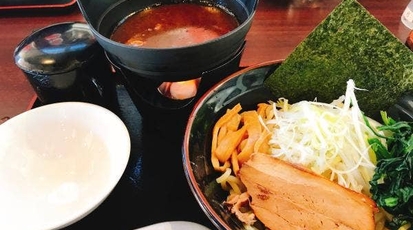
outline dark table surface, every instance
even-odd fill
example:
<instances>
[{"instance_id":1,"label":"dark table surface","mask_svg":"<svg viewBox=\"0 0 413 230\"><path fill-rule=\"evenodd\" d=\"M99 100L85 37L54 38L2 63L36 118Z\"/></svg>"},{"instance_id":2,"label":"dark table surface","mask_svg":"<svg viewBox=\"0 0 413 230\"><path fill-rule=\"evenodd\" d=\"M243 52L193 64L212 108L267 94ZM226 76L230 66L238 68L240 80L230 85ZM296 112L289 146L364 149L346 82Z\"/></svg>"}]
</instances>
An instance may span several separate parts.
<instances>
[{"instance_id":1,"label":"dark table surface","mask_svg":"<svg viewBox=\"0 0 413 230\"><path fill-rule=\"evenodd\" d=\"M181 144L185 119L180 119L176 122L167 119L163 122L156 118L142 117L123 85L119 84L117 88L118 103L114 109L126 124L131 135L132 147L131 157L126 170L119 183L107 199L95 210L77 223L72 224L66 229L133 229L162 221L177 220L186 220L200 223L210 228L214 228L196 201L190 190L183 172L181 154ZM260 0L258 7L251 29L247 36L246 46L241 60L240 67L244 67L268 61L286 58L303 39L317 26L340 1L336 0L314 0L305 2L304 0ZM56 23L70 21L85 21L76 5L64 9L56 10L42 10L34 9L22 11L6 10L0 10L0 119L5 120L35 106L37 101L33 90L24 76L14 63L13 52L18 43L34 30ZM398 38L404 43L410 31L401 23L400 16L410 0L391 1L387 0L360 0L361 4L389 29Z\"/></svg>"}]
</instances>

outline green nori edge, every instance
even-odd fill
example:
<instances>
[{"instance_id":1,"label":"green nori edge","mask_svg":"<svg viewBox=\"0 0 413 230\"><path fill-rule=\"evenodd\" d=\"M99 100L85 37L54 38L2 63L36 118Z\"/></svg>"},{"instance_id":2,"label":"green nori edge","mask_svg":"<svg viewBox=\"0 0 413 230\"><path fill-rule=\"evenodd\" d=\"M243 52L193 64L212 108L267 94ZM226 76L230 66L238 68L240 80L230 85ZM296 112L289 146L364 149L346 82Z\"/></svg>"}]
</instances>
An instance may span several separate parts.
<instances>
[{"instance_id":1,"label":"green nori edge","mask_svg":"<svg viewBox=\"0 0 413 230\"><path fill-rule=\"evenodd\" d=\"M395 36L360 4L355 0L343 0L295 49L285 60L264 82L264 87L269 88L274 95L281 96L288 99L292 103L304 100L316 100L322 102L330 102L344 94L346 89L346 82L350 79L354 80L357 88L367 89L367 91L356 90L356 96L360 107L367 116L376 116L380 110L385 110L396 103L399 97L405 93L413 90L413 52Z\"/></svg>"}]
</instances>

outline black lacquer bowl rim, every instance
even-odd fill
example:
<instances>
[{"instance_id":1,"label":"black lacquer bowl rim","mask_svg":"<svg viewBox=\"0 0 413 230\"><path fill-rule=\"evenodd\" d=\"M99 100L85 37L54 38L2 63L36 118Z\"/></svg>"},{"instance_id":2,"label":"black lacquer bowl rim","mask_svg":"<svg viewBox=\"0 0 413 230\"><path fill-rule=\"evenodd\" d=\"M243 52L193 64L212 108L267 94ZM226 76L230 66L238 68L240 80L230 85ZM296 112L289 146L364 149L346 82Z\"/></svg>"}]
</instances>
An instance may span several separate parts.
<instances>
[{"instance_id":1,"label":"black lacquer bowl rim","mask_svg":"<svg viewBox=\"0 0 413 230\"><path fill-rule=\"evenodd\" d=\"M190 114L185 131L183 145L182 149L183 165L186 177L192 192L201 208L214 225L219 229L244 229L243 225L225 209L221 202L225 200L226 195L217 191L213 191L213 181L219 176L212 167L209 158L204 155L205 152L210 152L210 146L213 126L217 119L229 108L233 107L236 103L241 102L242 107L246 109L250 108L254 108L259 101L264 102L275 98L268 89L263 87L263 82L282 62L282 60L275 60L258 64L238 71L225 78L210 89L198 100Z\"/></svg>"}]
</instances>

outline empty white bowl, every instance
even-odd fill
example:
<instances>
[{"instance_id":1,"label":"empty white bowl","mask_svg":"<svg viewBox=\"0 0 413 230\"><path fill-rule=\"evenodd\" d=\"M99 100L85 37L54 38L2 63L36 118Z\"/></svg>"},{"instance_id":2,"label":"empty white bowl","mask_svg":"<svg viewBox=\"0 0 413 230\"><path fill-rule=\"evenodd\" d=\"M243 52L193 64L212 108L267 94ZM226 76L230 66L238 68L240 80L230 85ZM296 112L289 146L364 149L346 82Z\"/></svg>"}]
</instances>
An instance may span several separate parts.
<instances>
[{"instance_id":1,"label":"empty white bowl","mask_svg":"<svg viewBox=\"0 0 413 230\"><path fill-rule=\"evenodd\" d=\"M210 229L206 227L197 223L188 221L167 221L163 222L157 223L140 228L134 230L208 230Z\"/></svg>"},{"instance_id":2,"label":"empty white bowl","mask_svg":"<svg viewBox=\"0 0 413 230\"><path fill-rule=\"evenodd\" d=\"M18 115L0 125L0 229L49 229L60 228L71 224L79 220L88 214L101 204L111 192L119 181L126 167L130 153L130 138L126 127L120 118L110 111L102 107L92 104L80 102L63 102L38 107Z\"/></svg>"}]
</instances>

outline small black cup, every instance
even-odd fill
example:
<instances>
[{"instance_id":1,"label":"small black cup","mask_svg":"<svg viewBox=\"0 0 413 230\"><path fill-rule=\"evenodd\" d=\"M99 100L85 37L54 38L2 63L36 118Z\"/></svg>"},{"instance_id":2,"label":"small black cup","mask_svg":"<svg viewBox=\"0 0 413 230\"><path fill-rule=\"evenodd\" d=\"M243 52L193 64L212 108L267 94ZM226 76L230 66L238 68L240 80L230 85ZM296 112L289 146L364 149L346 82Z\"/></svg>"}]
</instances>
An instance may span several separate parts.
<instances>
[{"instance_id":1,"label":"small black cup","mask_svg":"<svg viewBox=\"0 0 413 230\"><path fill-rule=\"evenodd\" d=\"M56 24L37 30L24 39L16 48L14 54L15 63L24 73L36 93L41 104L47 104L66 101L80 101L92 103L110 108L117 102L116 93L115 82L110 65L105 56L103 48L99 45L91 31L88 24L80 22L66 22Z\"/></svg>"}]
</instances>

